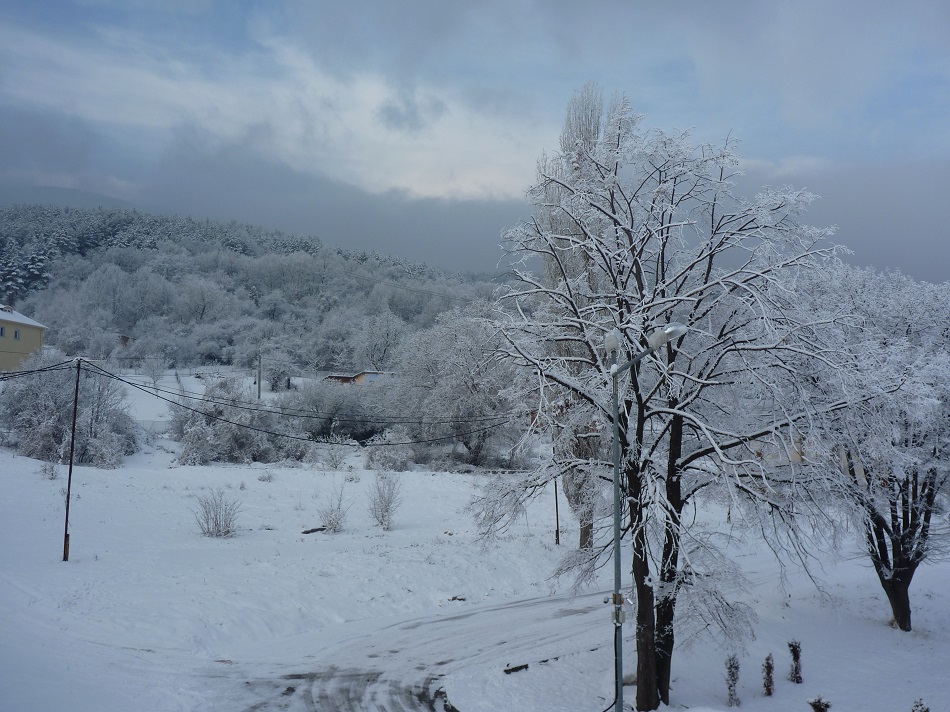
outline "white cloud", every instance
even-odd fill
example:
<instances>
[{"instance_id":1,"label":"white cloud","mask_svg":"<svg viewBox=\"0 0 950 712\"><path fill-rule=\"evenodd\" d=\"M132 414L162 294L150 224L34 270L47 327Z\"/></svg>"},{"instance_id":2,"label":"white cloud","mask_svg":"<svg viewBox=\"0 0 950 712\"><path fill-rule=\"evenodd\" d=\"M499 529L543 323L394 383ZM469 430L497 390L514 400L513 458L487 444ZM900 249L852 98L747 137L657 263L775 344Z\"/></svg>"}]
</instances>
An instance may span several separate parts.
<instances>
[{"instance_id":1,"label":"white cloud","mask_svg":"<svg viewBox=\"0 0 950 712\"><path fill-rule=\"evenodd\" d=\"M456 96L432 86L416 87L413 100L420 107L435 107L418 131L406 131L381 119L380 109L404 102L406 93L375 74L364 72L342 79L324 72L304 51L276 37L264 38L255 49L238 56L204 51L200 59L170 53L145 38L103 29L94 42L57 39L9 26L0 30L0 43L6 67L0 81L0 102L63 113L100 125L142 131L142 141L168 140L176 128L189 124L221 143L250 142L253 148L298 170L327 175L373 192L400 191L414 197L491 198L520 197L533 177L534 159L557 138L557 126L542 128L471 111Z\"/></svg>"}]
</instances>

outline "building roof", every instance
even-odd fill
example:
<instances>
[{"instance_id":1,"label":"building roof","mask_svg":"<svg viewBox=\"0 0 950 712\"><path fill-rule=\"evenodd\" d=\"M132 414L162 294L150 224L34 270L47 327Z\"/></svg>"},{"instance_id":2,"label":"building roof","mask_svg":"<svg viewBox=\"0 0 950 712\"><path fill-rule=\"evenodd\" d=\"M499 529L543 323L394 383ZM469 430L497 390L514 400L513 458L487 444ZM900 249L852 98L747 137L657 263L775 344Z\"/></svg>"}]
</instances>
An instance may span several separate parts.
<instances>
[{"instance_id":1,"label":"building roof","mask_svg":"<svg viewBox=\"0 0 950 712\"><path fill-rule=\"evenodd\" d=\"M377 371L371 370L364 370L356 373L331 373L325 376L322 380L326 380L337 381L345 383L349 383L357 380L361 377L371 380L385 376L393 376L394 374L390 372Z\"/></svg>"},{"instance_id":2,"label":"building roof","mask_svg":"<svg viewBox=\"0 0 950 712\"><path fill-rule=\"evenodd\" d=\"M30 326L46 329L47 327L32 319L14 310L10 307L6 305L0 305L0 320Z\"/></svg>"}]
</instances>

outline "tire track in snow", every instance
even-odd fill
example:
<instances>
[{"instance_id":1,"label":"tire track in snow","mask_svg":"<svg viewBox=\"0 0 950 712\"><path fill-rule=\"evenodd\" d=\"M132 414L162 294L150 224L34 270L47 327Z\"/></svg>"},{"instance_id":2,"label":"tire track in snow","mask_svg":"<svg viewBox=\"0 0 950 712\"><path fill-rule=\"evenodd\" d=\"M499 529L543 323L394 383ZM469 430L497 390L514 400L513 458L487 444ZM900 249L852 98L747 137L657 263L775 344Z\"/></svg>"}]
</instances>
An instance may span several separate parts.
<instances>
[{"instance_id":1,"label":"tire track in snow","mask_svg":"<svg viewBox=\"0 0 950 712\"><path fill-rule=\"evenodd\" d=\"M413 619L390 625L324 649L319 656L327 665L312 672L285 674L275 679L246 680L244 687L260 701L243 708L243 712L363 712L371 710L382 712L459 712L447 701L442 681L446 675L470 667L491 665L503 668L510 663L536 663L548 658L590 648L591 639L598 645L608 644L609 610L603 603L604 592L573 596L542 597L475 608L453 614Z\"/></svg>"}]
</instances>

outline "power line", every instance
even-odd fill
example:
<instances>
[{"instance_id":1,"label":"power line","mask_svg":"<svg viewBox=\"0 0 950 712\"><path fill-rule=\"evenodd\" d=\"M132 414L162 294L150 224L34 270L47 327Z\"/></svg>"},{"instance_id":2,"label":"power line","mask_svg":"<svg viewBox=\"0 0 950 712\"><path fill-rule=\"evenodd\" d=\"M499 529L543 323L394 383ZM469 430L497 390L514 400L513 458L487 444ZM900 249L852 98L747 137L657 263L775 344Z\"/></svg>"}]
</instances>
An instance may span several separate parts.
<instances>
[{"instance_id":1,"label":"power line","mask_svg":"<svg viewBox=\"0 0 950 712\"><path fill-rule=\"evenodd\" d=\"M239 422L189 406L158 394L145 387L122 378L106 370L94 362L84 361L93 374L112 379L142 391L174 406L197 414L209 419L230 424L240 428L282 438L317 443L322 442L312 437L275 431ZM461 433L453 433L437 437L413 440L374 443L373 446L380 447L405 446L420 444L429 444L486 432L506 425L512 422L507 416L498 416L490 420L502 419L501 422L493 423ZM12 373L10 377L22 377L70 369L77 361L73 360L37 369ZM235 407L240 410L262 411L285 417L311 418L316 416L292 415L278 411L237 406L227 402L217 404ZM356 422L382 424L386 421L364 420L347 420L336 418L341 422ZM429 424L451 425L468 421L456 420L440 421ZM343 442L338 444L360 447L359 443ZM414 423L420 421L405 421ZM77 359L81 363L84 359Z\"/></svg>"},{"instance_id":2,"label":"power line","mask_svg":"<svg viewBox=\"0 0 950 712\"><path fill-rule=\"evenodd\" d=\"M174 390L157 386L149 387L130 381L108 371L98 365L86 361L105 375L151 395L161 392L173 396L253 412L257 412L295 418L315 420L333 420L340 423L384 425L414 424L421 425L453 425L461 423L489 423L500 420L509 421L518 414L508 412L491 415L462 418L451 418L430 420L405 417L383 417L371 418L342 415L336 412L274 407L227 397L201 394L183 389ZM177 405L178 403L165 398L160 398Z\"/></svg>"},{"instance_id":3,"label":"power line","mask_svg":"<svg viewBox=\"0 0 950 712\"><path fill-rule=\"evenodd\" d=\"M162 400L189 411L213 420L226 423L245 429L272 436L307 442L321 443L312 437L279 432L235 421L219 415L209 413L183 404L175 402L157 394L151 394ZM433 438L395 442L386 442L374 443L373 446L380 447L405 446L419 444L428 444L485 432L509 424L509 419L499 423L492 424L463 433L455 433ZM90 364L101 375L135 387L148 393L148 389L137 384L132 384L94 364ZM342 442L337 444L360 447L359 443Z\"/></svg>"},{"instance_id":4,"label":"power line","mask_svg":"<svg viewBox=\"0 0 950 712\"><path fill-rule=\"evenodd\" d=\"M452 418L445 420L395 419L371 418L350 418L333 413L316 413L290 409L283 410L230 399L201 396L194 396L189 399L245 411L306 420L331 420L341 423L352 423L366 425L444 425L477 424L486 423L486 426L459 435L472 434L510 423L515 414L509 413L500 413L496 415L471 418ZM210 417L216 417L211 414L185 405L181 402L159 395L157 391L180 397L179 393L165 389L152 389L133 382L111 373L97 364L89 364L103 375L146 393L175 406ZM413 442L434 442L456 436L447 434L446 436Z\"/></svg>"},{"instance_id":5,"label":"power line","mask_svg":"<svg viewBox=\"0 0 950 712\"><path fill-rule=\"evenodd\" d=\"M73 360L36 369L21 371L13 371L4 373L0 373L0 381L7 380L11 380L20 377L34 375L40 373L56 371L62 370L66 370L75 364Z\"/></svg>"}]
</instances>

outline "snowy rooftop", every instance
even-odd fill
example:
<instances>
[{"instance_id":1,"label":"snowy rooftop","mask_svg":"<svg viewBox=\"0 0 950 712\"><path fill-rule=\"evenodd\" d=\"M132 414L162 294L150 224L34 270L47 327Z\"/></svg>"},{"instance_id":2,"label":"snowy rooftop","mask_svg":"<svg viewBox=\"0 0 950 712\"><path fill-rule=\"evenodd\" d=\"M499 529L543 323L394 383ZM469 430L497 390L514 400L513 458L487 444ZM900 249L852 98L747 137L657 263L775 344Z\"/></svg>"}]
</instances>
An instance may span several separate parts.
<instances>
[{"instance_id":1,"label":"snowy rooftop","mask_svg":"<svg viewBox=\"0 0 950 712\"><path fill-rule=\"evenodd\" d=\"M45 329L46 327L38 322L14 310L10 307L6 305L0 305L0 319L9 322L38 327Z\"/></svg>"}]
</instances>

